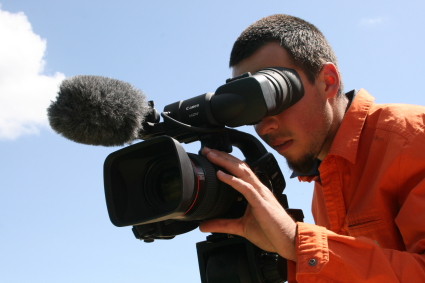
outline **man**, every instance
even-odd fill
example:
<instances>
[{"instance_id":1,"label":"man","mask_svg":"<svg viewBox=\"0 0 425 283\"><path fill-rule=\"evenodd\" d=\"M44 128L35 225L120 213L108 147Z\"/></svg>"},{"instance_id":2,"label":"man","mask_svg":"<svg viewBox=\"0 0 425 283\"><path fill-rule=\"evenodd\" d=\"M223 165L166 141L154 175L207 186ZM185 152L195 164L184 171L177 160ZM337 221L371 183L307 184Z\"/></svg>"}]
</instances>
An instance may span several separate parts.
<instances>
[{"instance_id":1,"label":"man","mask_svg":"<svg viewBox=\"0 0 425 283\"><path fill-rule=\"evenodd\" d=\"M260 20L246 29L235 42L230 61L234 76L247 72L253 73L266 67L284 67L294 69L299 73L305 90L304 98L278 115L266 117L255 126L256 131L262 139L287 159L288 164L302 181L315 181L312 209L316 224L295 223L245 163L228 154L210 149L202 151L210 161L226 169L230 174L219 171L218 178L243 194L250 204L241 219L218 219L207 221L201 225L201 231L227 233L243 236L262 249L278 253L289 260L289 282L425 282L425 108L419 106L374 104L373 97L364 90L344 94L335 55L321 32L314 26L298 18L285 15L275 15Z\"/></svg>"}]
</instances>

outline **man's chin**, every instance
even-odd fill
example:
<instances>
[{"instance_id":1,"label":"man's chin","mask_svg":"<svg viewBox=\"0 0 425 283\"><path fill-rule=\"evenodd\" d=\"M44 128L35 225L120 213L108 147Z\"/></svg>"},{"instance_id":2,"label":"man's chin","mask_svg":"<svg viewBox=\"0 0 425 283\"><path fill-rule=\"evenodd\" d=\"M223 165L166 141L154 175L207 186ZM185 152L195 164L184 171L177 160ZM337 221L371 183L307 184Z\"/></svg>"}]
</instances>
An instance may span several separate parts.
<instances>
[{"instance_id":1,"label":"man's chin","mask_svg":"<svg viewBox=\"0 0 425 283\"><path fill-rule=\"evenodd\" d=\"M312 155L309 155L305 156L301 159L297 160L293 160L287 159L287 163L289 168L294 171L300 174L307 174L311 173L314 168L316 167L317 163L317 158L316 158Z\"/></svg>"}]
</instances>

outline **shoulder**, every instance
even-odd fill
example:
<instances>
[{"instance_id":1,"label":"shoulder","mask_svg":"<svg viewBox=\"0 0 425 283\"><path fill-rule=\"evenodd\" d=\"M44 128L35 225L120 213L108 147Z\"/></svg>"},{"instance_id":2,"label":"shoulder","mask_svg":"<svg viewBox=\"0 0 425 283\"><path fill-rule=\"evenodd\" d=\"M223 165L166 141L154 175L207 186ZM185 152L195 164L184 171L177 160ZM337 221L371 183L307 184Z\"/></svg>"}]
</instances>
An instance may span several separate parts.
<instances>
[{"instance_id":1,"label":"shoulder","mask_svg":"<svg viewBox=\"0 0 425 283\"><path fill-rule=\"evenodd\" d=\"M368 126L387 131L403 136L407 138L419 135L425 137L425 107L420 105L400 104L374 104L369 111L366 123Z\"/></svg>"}]
</instances>

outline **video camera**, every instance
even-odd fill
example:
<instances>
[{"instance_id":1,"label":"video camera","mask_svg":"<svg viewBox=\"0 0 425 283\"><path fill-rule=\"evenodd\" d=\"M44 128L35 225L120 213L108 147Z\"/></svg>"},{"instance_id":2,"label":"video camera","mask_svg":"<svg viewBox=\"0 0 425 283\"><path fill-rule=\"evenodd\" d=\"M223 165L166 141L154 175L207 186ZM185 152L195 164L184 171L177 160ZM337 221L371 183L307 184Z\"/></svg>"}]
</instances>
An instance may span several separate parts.
<instances>
[{"instance_id":1,"label":"video camera","mask_svg":"<svg viewBox=\"0 0 425 283\"><path fill-rule=\"evenodd\" d=\"M278 67L262 69L254 74L248 73L228 80L213 93L208 93L167 105L159 116L154 107L154 102L150 102L151 112L145 120L143 127L145 141L127 147L112 153L106 158L104 166L104 179L107 208L112 223L117 226L133 226L133 231L136 238L149 242L159 239L169 239L197 228L202 220L217 218L237 218L242 216L246 209L247 203L243 196L217 179L216 173L219 168L199 154L187 153L181 144L200 141L201 148L205 146L231 153L233 147L240 149L247 163L260 179L273 193L283 206L296 220L303 221L302 210L289 210L286 197L283 193L285 181L277 162L272 154L268 152L260 141L251 135L234 129L236 127L255 124L265 117L280 113L297 102L304 94L302 83L295 70ZM212 234L203 242L197 243L199 265L202 282L282 282L286 280L285 261L277 255L263 251L242 238L230 235ZM160 115L164 119L160 123Z\"/></svg>"}]
</instances>

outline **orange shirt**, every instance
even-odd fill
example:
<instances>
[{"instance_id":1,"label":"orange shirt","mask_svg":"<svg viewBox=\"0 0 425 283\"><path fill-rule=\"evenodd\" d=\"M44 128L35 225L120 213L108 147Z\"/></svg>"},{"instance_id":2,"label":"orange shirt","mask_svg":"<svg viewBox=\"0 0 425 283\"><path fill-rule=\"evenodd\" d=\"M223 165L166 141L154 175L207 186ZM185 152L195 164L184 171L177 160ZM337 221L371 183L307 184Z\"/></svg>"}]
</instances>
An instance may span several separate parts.
<instances>
[{"instance_id":1,"label":"orange shirt","mask_svg":"<svg viewBox=\"0 0 425 283\"><path fill-rule=\"evenodd\" d=\"M374 98L364 90L360 90L356 95L342 122L329 153L319 166L320 178L315 181L312 210L316 225L302 223L298 223L297 246L297 264L290 262L288 282L425 282L425 107L420 106L396 104L379 105L374 103Z\"/></svg>"}]
</instances>

